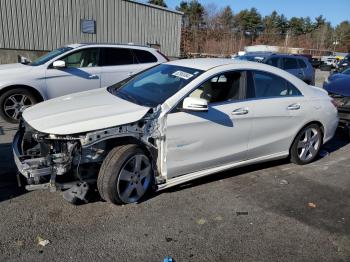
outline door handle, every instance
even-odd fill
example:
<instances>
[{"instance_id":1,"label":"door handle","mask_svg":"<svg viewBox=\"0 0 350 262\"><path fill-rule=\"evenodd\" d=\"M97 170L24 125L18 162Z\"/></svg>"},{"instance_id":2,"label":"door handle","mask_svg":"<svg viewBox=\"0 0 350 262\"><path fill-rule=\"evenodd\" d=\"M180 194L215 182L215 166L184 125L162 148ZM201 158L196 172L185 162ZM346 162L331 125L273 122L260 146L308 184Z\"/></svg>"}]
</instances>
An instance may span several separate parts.
<instances>
[{"instance_id":1,"label":"door handle","mask_svg":"<svg viewBox=\"0 0 350 262\"><path fill-rule=\"evenodd\" d=\"M234 115L243 115L248 114L249 111L248 108L240 108L233 110L231 114Z\"/></svg>"},{"instance_id":2,"label":"door handle","mask_svg":"<svg viewBox=\"0 0 350 262\"><path fill-rule=\"evenodd\" d=\"M98 79L98 75L92 74L94 75L89 75L89 77L87 78L92 79Z\"/></svg>"},{"instance_id":3,"label":"door handle","mask_svg":"<svg viewBox=\"0 0 350 262\"><path fill-rule=\"evenodd\" d=\"M288 110L299 110L301 108L300 104L294 103L296 104L292 104L287 107Z\"/></svg>"}]
</instances>

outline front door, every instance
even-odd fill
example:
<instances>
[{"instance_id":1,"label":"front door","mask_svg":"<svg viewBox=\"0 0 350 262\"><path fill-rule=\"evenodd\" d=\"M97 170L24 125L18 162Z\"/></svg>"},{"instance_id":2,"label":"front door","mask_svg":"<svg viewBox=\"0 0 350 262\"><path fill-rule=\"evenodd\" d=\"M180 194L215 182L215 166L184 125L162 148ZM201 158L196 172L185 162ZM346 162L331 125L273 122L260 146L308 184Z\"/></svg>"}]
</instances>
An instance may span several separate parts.
<instances>
[{"instance_id":1,"label":"front door","mask_svg":"<svg viewBox=\"0 0 350 262\"><path fill-rule=\"evenodd\" d=\"M90 90L100 87L100 68L98 65L98 48L85 48L87 49L82 49L75 52L71 53L64 57L59 59L65 61L66 65L66 68L58 69L52 67L52 64L46 71L46 84L48 99L72 93Z\"/></svg>"},{"instance_id":2,"label":"front door","mask_svg":"<svg viewBox=\"0 0 350 262\"><path fill-rule=\"evenodd\" d=\"M189 95L190 96L203 98L208 100L208 112L182 112L179 110L168 114L166 135L167 143L167 154L166 161L168 178L170 178L189 173L225 164L241 161L246 159L246 154L251 127L251 116L253 108L250 107L250 102L242 100L241 92L245 83L245 73L239 72L228 72L216 76L207 81Z\"/></svg>"}]
</instances>

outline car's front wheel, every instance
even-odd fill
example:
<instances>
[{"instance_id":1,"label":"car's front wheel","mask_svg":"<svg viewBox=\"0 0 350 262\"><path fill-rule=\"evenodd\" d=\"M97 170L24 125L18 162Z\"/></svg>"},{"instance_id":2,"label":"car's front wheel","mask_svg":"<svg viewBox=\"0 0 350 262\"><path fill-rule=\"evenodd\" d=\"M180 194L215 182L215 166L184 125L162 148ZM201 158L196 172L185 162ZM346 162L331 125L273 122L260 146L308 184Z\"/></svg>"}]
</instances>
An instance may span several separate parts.
<instances>
[{"instance_id":1,"label":"car's front wheel","mask_svg":"<svg viewBox=\"0 0 350 262\"><path fill-rule=\"evenodd\" d=\"M320 128L317 124L311 124L302 129L297 136L294 141L291 148L290 153L291 161L296 164L303 165L307 164L313 161L317 156L320 150L322 143L322 132Z\"/></svg>"},{"instance_id":2,"label":"car's front wheel","mask_svg":"<svg viewBox=\"0 0 350 262\"><path fill-rule=\"evenodd\" d=\"M38 102L37 98L29 91L25 89L21 88L17 88L6 91L2 94L0 98L0 114L4 119L6 121L12 123L18 123L21 113L24 109L33 105Z\"/></svg>"},{"instance_id":3,"label":"car's front wheel","mask_svg":"<svg viewBox=\"0 0 350 262\"><path fill-rule=\"evenodd\" d=\"M117 147L111 150L103 162L98 176L97 185L99 193L104 200L117 204L124 204L138 202L147 192L151 187L153 176L153 172L151 162L149 158L139 146L132 144Z\"/></svg>"}]
</instances>

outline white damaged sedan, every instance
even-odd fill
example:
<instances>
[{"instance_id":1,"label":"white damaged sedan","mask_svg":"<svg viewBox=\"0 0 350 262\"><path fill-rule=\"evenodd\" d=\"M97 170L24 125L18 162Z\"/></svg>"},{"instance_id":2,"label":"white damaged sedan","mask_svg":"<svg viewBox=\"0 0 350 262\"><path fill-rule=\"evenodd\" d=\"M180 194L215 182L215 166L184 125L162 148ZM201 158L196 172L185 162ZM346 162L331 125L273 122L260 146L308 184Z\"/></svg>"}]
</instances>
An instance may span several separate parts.
<instances>
[{"instance_id":1,"label":"white damaged sedan","mask_svg":"<svg viewBox=\"0 0 350 262\"><path fill-rule=\"evenodd\" d=\"M64 196L68 201L85 200L89 189L96 187L104 200L118 204L138 202L149 189L159 190L221 171L250 164L289 157L295 164L308 164L316 158L322 145L333 137L338 124L337 110L327 92L319 88L310 86L287 72L264 64L226 59L191 59L174 61L155 66L111 87L64 96L41 103L25 110L20 126L13 143L14 158L19 171L28 181L27 190L38 189L65 190Z\"/></svg>"}]
</instances>

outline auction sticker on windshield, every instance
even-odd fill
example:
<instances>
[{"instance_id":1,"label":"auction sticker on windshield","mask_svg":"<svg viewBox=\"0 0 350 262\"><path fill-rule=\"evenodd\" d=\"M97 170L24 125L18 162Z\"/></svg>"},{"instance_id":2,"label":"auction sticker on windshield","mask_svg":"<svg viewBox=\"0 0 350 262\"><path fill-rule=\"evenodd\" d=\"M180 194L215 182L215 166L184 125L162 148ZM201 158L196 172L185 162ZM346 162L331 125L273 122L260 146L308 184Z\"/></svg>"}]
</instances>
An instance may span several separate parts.
<instances>
[{"instance_id":1,"label":"auction sticker on windshield","mask_svg":"<svg viewBox=\"0 0 350 262\"><path fill-rule=\"evenodd\" d=\"M193 77L193 75L180 70L175 72L171 75L182 78L183 79L187 80L192 77Z\"/></svg>"}]
</instances>

